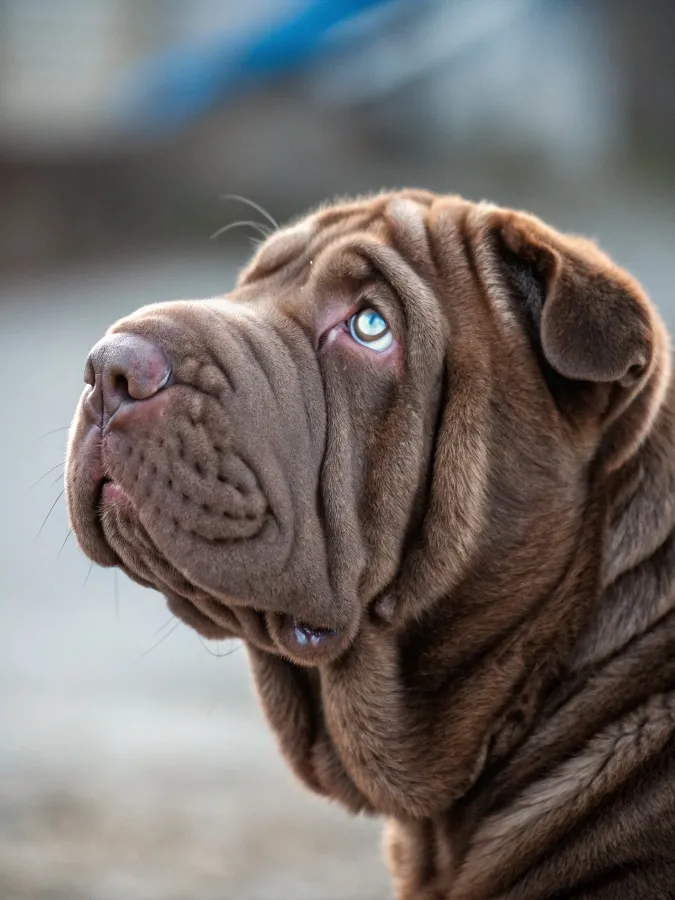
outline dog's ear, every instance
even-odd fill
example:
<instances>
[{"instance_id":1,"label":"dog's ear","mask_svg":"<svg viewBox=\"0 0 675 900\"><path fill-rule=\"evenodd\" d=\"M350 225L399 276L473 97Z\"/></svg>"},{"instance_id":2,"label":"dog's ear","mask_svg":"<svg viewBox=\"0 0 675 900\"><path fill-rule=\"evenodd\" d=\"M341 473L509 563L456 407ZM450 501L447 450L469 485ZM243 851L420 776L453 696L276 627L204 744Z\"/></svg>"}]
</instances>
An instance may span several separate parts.
<instances>
[{"instance_id":1,"label":"dog's ear","mask_svg":"<svg viewBox=\"0 0 675 900\"><path fill-rule=\"evenodd\" d=\"M560 235L532 216L507 210L490 210L490 229L510 287L521 296L513 299L524 304L545 360L557 373L570 380L600 383L617 383L629 388L647 374L654 355L655 325L653 312L647 299L637 283L588 240Z\"/></svg>"}]
</instances>

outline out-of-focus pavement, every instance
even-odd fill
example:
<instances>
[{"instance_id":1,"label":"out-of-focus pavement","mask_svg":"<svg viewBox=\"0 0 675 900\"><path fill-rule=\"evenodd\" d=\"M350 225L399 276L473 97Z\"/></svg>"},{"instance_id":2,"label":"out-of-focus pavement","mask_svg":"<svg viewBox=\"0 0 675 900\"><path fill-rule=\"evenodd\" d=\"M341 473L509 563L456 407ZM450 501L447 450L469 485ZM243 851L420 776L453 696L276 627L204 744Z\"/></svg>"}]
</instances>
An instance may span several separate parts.
<instances>
[{"instance_id":1,"label":"out-of-focus pavement","mask_svg":"<svg viewBox=\"0 0 675 900\"><path fill-rule=\"evenodd\" d=\"M39 536L35 536L60 489L58 468L30 489L32 483L64 458L65 430L44 434L67 425L80 390L86 352L113 319L149 301L220 294L233 282L235 261L223 253L196 258L153 259L7 283L0 290L0 405L2 428L0 560L0 892L2 900L329 900L365 900L389 896L388 880L379 856L379 824L355 819L302 790L287 772L266 729L249 686L243 649L217 659L228 647L208 648L183 626L169 634L163 599L103 570L91 571L68 534L63 500L58 502ZM675 205L657 193L607 190L594 197L520 197L520 202L560 225L591 234L641 279L672 327L675 316Z\"/></svg>"}]
</instances>

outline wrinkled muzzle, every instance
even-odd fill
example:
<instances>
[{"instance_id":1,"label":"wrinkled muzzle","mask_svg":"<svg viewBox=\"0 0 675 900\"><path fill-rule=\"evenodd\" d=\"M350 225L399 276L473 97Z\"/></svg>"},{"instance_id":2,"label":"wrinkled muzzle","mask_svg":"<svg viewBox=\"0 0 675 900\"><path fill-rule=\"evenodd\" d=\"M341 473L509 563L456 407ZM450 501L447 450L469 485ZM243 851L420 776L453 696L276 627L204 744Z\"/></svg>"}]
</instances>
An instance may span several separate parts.
<instances>
[{"instance_id":1,"label":"wrinkled muzzle","mask_svg":"<svg viewBox=\"0 0 675 900\"><path fill-rule=\"evenodd\" d=\"M93 349L86 363L85 386L72 426L67 457L67 499L72 526L82 550L99 565L120 565L133 579L163 591L175 613L209 636L233 634L307 662L342 651L353 638L358 622L357 584L361 565L356 552L350 570L331 580L331 542L345 543L326 523L332 501L325 491L322 476L326 443L326 406L320 369L310 340L297 323L269 320L245 307L223 300L152 305L117 323Z\"/></svg>"}]
</instances>

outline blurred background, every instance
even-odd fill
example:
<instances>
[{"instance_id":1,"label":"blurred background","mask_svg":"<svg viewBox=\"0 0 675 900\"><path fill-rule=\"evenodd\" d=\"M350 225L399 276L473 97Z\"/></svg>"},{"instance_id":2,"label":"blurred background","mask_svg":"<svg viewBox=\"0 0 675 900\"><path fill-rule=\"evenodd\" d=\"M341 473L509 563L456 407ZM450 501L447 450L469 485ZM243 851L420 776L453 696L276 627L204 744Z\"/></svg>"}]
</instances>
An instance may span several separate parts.
<instances>
[{"instance_id":1,"label":"blurred background","mask_svg":"<svg viewBox=\"0 0 675 900\"><path fill-rule=\"evenodd\" d=\"M79 393L86 352L113 320L146 302L225 293L251 251L256 226L243 224L212 240L214 232L239 220L265 222L265 215L224 194L244 195L281 222L336 194L408 185L459 193L532 210L556 226L590 234L642 281L672 328L675 323L675 53L675 4L666 0L288 0L0 0L0 489L0 899L9 900L378 900L390 896L375 822L356 821L297 787L279 759L250 690L242 648L206 644L170 620L161 598L103 570L91 570L69 535L60 484L66 429Z\"/></svg>"}]
</instances>

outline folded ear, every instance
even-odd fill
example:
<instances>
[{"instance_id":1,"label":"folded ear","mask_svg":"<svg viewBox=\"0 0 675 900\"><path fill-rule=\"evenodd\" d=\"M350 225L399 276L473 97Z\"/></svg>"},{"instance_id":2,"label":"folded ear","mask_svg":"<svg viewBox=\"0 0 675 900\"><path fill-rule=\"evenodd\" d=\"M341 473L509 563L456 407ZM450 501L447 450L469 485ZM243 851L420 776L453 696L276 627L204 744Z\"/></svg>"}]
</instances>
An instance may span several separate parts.
<instances>
[{"instance_id":1,"label":"folded ear","mask_svg":"<svg viewBox=\"0 0 675 900\"><path fill-rule=\"evenodd\" d=\"M637 283L616 265L590 241L557 233L532 216L507 210L490 210L491 232L497 236L498 250L521 289L536 330L543 355L551 367L562 376L571 380L604 383L617 382L628 387L647 374L654 355L655 335L655 318L648 300Z\"/></svg>"}]
</instances>

